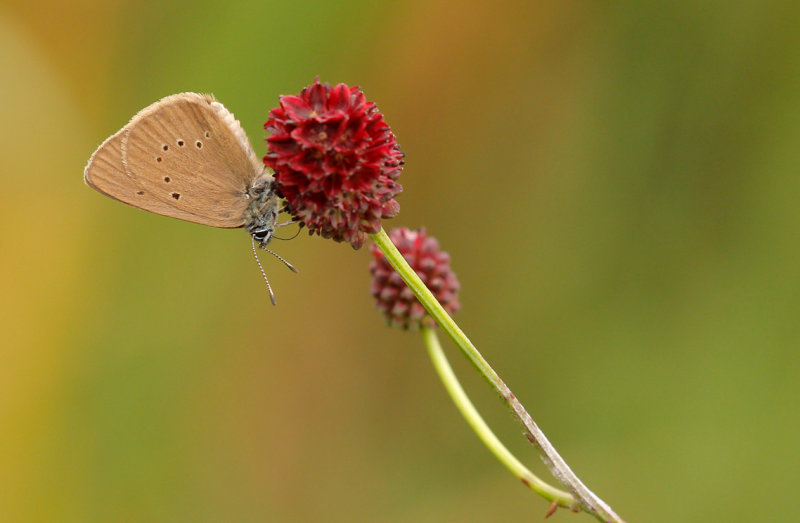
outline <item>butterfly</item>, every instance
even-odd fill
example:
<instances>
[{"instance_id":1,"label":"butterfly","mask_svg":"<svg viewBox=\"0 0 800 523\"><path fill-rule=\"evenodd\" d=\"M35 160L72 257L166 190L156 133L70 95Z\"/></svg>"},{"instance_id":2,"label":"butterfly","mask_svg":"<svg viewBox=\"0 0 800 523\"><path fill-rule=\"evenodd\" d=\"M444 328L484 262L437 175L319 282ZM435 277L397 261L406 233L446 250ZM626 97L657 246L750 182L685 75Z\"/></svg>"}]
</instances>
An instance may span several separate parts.
<instances>
[{"instance_id":1,"label":"butterfly","mask_svg":"<svg viewBox=\"0 0 800 523\"><path fill-rule=\"evenodd\" d=\"M292 271L297 272L292 265L266 247L274 233L281 210L281 201L274 189L274 174L257 157L243 129L232 113L210 95L187 92L166 97L140 111L124 127L104 141L91 156L84 172L84 180L88 186L120 202L157 214L214 227L229 228L245 228L250 235L254 254L256 243L285 263ZM275 304L274 294L256 254L256 260L268 287L271 301Z\"/></svg>"}]
</instances>

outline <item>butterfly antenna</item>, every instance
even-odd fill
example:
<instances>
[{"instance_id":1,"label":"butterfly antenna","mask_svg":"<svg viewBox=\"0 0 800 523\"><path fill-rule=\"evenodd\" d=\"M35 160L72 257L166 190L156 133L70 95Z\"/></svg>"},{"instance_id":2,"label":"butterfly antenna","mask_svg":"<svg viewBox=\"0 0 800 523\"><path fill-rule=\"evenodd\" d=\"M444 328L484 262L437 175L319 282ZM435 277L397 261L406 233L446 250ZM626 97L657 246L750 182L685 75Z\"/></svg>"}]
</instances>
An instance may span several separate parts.
<instances>
[{"instance_id":1,"label":"butterfly antenna","mask_svg":"<svg viewBox=\"0 0 800 523\"><path fill-rule=\"evenodd\" d=\"M251 236L252 251L254 255L255 260L267 286L271 301L273 305L276 305L276 302L274 294L266 274L258 257L255 245L255 239Z\"/></svg>"},{"instance_id":2,"label":"butterfly antenna","mask_svg":"<svg viewBox=\"0 0 800 523\"><path fill-rule=\"evenodd\" d=\"M289 269L296 273L298 272L296 268L290 263L282 257L276 253L265 247L262 247L262 249L273 255L286 265Z\"/></svg>"}]
</instances>

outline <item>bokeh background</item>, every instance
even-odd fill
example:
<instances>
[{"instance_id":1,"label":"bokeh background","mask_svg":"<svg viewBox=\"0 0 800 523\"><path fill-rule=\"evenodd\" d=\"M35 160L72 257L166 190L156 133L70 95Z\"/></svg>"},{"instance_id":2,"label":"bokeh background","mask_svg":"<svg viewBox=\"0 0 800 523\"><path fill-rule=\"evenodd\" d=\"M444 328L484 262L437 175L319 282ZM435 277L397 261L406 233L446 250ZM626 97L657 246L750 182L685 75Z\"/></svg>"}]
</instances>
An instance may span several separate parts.
<instances>
[{"instance_id":1,"label":"bokeh background","mask_svg":"<svg viewBox=\"0 0 800 523\"><path fill-rule=\"evenodd\" d=\"M548 504L517 483L482 446L456 412L431 368L418 335L386 329L369 296L368 252L305 235L273 246L301 270L297 276L264 255L279 305L271 307L244 232L209 228L144 213L103 197L82 184L82 169L93 150L140 109L168 94L184 91L212 92L241 120L259 155L265 152L263 125L279 94L296 92L319 75L324 82L358 84L385 114L407 156L400 215L385 226L426 226L449 252L463 287L458 321L586 483L629 521L798 521L800 274L800 4L793 2L552 2L182 1L174 2L1 0L0 22L0 521L468 521L539 520ZM455 368L490 424L519 457L544 477L550 477L506 410L451 345L445 344ZM558 511L551 522L592 521L589 516Z\"/></svg>"}]
</instances>

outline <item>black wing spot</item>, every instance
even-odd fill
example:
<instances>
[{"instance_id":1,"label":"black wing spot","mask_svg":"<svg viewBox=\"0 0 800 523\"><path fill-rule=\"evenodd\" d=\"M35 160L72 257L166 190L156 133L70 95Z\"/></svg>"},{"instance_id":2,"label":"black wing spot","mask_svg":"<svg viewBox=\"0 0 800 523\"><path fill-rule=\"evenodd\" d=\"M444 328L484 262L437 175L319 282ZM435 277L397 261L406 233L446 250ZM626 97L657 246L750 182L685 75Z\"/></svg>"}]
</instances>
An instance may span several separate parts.
<instances>
[{"instance_id":1,"label":"black wing spot","mask_svg":"<svg viewBox=\"0 0 800 523\"><path fill-rule=\"evenodd\" d=\"M167 151L169 148L170 147L166 144L163 144L162 146L162 150Z\"/></svg>"},{"instance_id":2,"label":"black wing spot","mask_svg":"<svg viewBox=\"0 0 800 523\"><path fill-rule=\"evenodd\" d=\"M140 190L136 192L136 194L142 196L140 195L144 195L144 191Z\"/></svg>"},{"instance_id":3,"label":"black wing spot","mask_svg":"<svg viewBox=\"0 0 800 523\"><path fill-rule=\"evenodd\" d=\"M204 135L206 138L210 138L210 133L209 131L205 131Z\"/></svg>"},{"instance_id":4,"label":"black wing spot","mask_svg":"<svg viewBox=\"0 0 800 523\"><path fill-rule=\"evenodd\" d=\"M175 192L174 191L171 195L173 199L178 200L180 199L181 195L179 193Z\"/></svg>"},{"instance_id":5,"label":"black wing spot","mask_svg":"<svg viewBox=\"0 0 800 523\"><path fill-rule=\"evenodd\" d=\"M167 176L166 176L163 178L166 183L168 183L172 180Z\"/></svg>"},{"instance_id":6,"label":"black wing spot","mask_svg":"<svg viewBox=\"0 0 800 523\"><path fill-rule=\"evenodd\" d=\"M158 156L160 157L156 157L156 161L158 162L162 162L162 157Z\"/></svg>"},{"instance_id":7,"label":"black wing spot","mask_svg":"<svg viewBox=\"0 0 800 523\"><path fill-rule=\"evenodd\" d=\"M195 143L196 147L199 149L201 149L203 145L203 143L199 140L198 139Z\"/></svg>"},{"instance_id":8,"label":"black wing spot","mask_svg":"<svg viewBox=\"0 0 800 523\"><path fill-rule=\"evenodd\" d=\"M185 143L183 139L178 139L177 142L178 146L183 147Z\"/></svg>"}]
</instances>

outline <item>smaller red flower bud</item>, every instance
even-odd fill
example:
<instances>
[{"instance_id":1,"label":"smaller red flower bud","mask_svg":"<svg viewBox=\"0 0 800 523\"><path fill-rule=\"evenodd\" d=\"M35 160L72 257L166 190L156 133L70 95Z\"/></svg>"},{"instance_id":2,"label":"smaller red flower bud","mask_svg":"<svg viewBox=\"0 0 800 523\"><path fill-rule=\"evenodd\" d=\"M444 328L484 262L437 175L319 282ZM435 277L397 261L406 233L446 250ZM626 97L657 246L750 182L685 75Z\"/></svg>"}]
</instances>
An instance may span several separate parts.
<instances>
[{"instance_id":1,"label":"smaller red flower bud","mask_svg":"<svg viewBox=\"0 0 800 523\"><path fill-rule=\"evenodd\" d=\"M449 254L440 250L438 242L435 238L428 236L424 228L414 231L404 228L396 228L389 232L389 237L403 256L448 313L451 315L461 309L457 297L460 286L455 274L451 269ZM390 325L404 329L437 325L399 275L392 267L378 247L373 244L371 250L374 259L371 263L369 269L372 275L372 294L376 301L377 308L381 310Z\"/></svg>"},{"instance_id":2,"label":"smaller red flower bud","mask_svg":"<svg viewBox=\"0 0 800 523\"><path fill-rule=\"evenodd\" d=\"M333 87L317 80L296 96L280 96L280 107L271 110L265 128L272 134L266 139L270 149L263 162L275 171L275 189L286 201L287 211L307 227L310 233L350 243L357 249L365 242L367 234L380 231L381 219L396 216L400 207L394 198L403 190L397 180L402 170L403 156L389 127L373 102L368 102L359 88L340 84Z\"/></svg>"}]
</instances>

